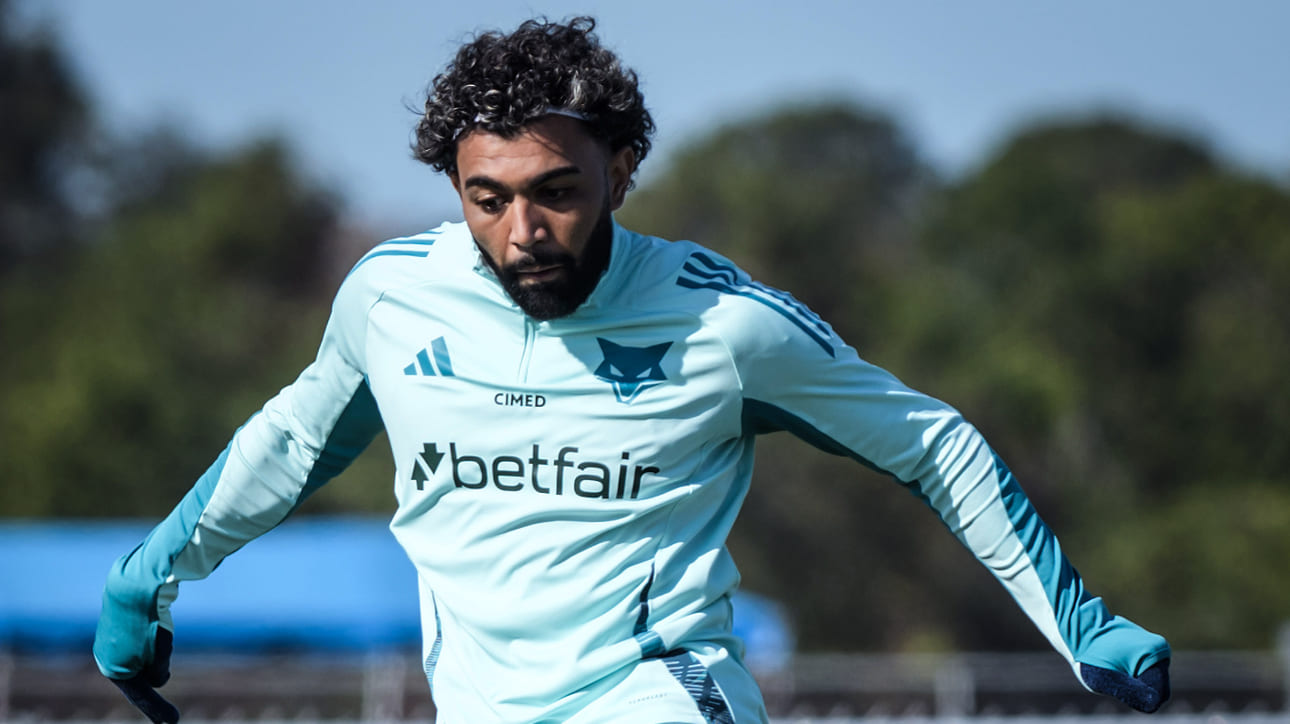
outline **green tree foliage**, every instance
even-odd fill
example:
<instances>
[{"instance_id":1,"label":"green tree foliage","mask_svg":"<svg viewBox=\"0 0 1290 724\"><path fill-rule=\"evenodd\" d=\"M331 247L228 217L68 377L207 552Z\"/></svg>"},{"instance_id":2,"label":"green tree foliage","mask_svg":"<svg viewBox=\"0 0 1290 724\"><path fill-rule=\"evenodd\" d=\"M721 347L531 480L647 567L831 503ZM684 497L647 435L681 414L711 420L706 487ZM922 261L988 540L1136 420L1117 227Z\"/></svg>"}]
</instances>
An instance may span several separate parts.
<instances>
[{"instance_id":1,"label":"green tree foliage","mask_svg":"<svg viewBox=\"0 0 1290 724\"><path fill-rule=\"evenodd\" d=\"M1019 135L984 168L944 195L919 236L926 266L955 290L954 294L929 296L910 310L914 324L930 325L922 334L905 336L898 358L914 375L938 376L958 404L977 413L974 419L1007 451L1014 467L1040 494L1067 469L1120 460L1103 448L1119 444L1125 431L1105 431L1088 404L1095 392L1120 383L1126 361L1115 355L1154 356L1161 365L1177 358L1168 345L1172 311L1164 289L1149 279L1106 279L1108 271L1121 268L1105 255L1126 248L1106 229L1112 207L1123 199L1159 197L1213 172L1214 162L1194 143L1110 119L1077 124L1039 127ZM1173 277L1174 269L1148 264L1141 272L1180 291L1188 288L1189 280ZM1107 480L1124 476L1106 468L1083 470L1084 476ZM1125 407L1123 418L1130 425L1141 419L1134 407ZM1065 439L1067 448L1054 456L1044 448ZM958 357L952 369L939 361L948 350ZM1176 248L1172 237L1157 237L1160 248ZM1130 476L1137 481L1150 472L1134 468ZM926 365L933 362L946 373L940 376ZM1129 295L1140 301L1135 315Z\"/></svg>"},{"instance_id":2,"label":"green tree foliage","mask_svg":"<svg viewBox=\"0 0 1290 724\"><path fill-rule=\"evenodd\" d=\"M0 276L20 260L69 242L68 216L71 208L69 179L77 163L77 153L88 145L88 107L80 89L50 33L19 27L7 0L0 0Z\"/></svg>"},{"instance_id":3,"label":"green tree foliage","mask_svg":"<svg viewBox=\"0 0 1290 724\"><path fill-rule=\"evenodd\" d=\"M192 162L187 169L169 169L167 189L151 200L123 208L95 230L93 241L61 272L16 279L4 289L4 336L11 349L24 349L6 387L5 441L24 454L5 457L5 481L32 481L31 485L5 485L2 508L9 514L154 515L168 510L225 443L232 431L308 362L321 331L326 306L318 294L318 264L334 218L329 199L295 180L280 146L268 142L220 159Z\"/></svg>"},{"instance_id":4,"label":"green tree foliage","mask_svg":"<svg viewBox=\"0 0 1290 724\"><path fill-rule=\"evenodd\" d=\"M0 278L0 434L0 512L8 516L159 516L169 511L226 443L232 432L308 363L316 349L335 284L336 201L302 179L281 142L268 140L216 156L194 148L170 129L99 143L92 163L88 147L69 145L77 132L93 133L86 102L51 40L32 41L0 34L0 92L5 93L0 197L10 268ZM390 507L388 464L369 454L350 476L375 482L362 488L342 485L310 505L316 510ZM60 195L76 177L95 194L94 202L81 208ZM60 244L47 243L56 227Z\"/></svg>"},{"instance_id":5,"label":"green tree foliage","mask_svg":"<svg viewBox=\"0 0 1290 724\"><path fill-rule=\"evenodd\" d=\"M1195 140L1123 119L1044 124L1018 135L987 166L946 193L919 238L924 264L965 292L966 308L957 297L932 297L905 313L932 320L953 320L907 338L897 358L933 382L980 424L1013 465L1096 589L1124 611L1154 622L1182 646L1266 646L1290 605L1290 589L1267 578L1290 564L1290 553L1271 513L1251 515L1250 500L1290 505L1285 473L1290 448L1277 438L1290 409L1290 303L1290 196L1285 188L1227 167ZM929 350L954 352L942 376L929 367ZM1230 605L1248 596L1250 607ZM1218 528L1236 523L1226 536Z\"/></svg>"}]
</instances>

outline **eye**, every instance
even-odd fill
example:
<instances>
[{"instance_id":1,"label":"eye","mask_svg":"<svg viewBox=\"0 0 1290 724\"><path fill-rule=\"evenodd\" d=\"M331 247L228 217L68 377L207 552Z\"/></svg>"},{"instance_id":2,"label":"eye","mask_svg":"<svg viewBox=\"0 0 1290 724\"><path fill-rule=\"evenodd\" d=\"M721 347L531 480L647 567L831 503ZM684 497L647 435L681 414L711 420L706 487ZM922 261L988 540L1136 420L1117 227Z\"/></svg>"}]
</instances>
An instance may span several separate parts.
<instances>
[{"instance_id":1,"label":"eye","mask_svg":"<svg viewBox=\"0 0 1290 724\"><path fill-rule=\"evenodd\" d=\"M504 206L504 201L499 197L493 196L476 199L474 202L479 209L488 214L496 214L503 210Z\"/></svg>"},{"instance_id":2,"label":"eye","mask_svg":"<svg viewBox=\"0 0 1290 724\"><path fill-rule=\"evenodd\" d=\"M573 194L573 186L544 186L539 190L538 195L541 202L546 203L555 203L566 200Z\"/></svg>"}]
</instances>

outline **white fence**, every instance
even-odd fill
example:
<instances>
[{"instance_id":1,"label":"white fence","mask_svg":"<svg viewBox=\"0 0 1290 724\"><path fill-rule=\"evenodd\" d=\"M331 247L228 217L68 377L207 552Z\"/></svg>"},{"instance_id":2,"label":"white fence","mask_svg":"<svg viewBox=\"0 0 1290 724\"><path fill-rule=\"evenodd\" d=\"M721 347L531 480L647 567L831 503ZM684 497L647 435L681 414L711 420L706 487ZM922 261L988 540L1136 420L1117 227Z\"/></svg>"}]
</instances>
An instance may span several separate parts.
<instances>
[{"instance_id":1,"label":"white fence","mask_svg":"<svg viewBox=\"0 0 1290 724\"><path fill-rule=\"evenodd\" d=\"M1121 714L1127 710L1108 698L1091 695L1080 686L1066 662L1052 652L1013 654L973 653L954 655L920 655L816 654L797 657L790 668L777 675L760 677L771 712L790 717L826 716L917 717L1016 716L1030 714ZM1280 712L1290 706L1290 662L1274 652L1176 652L1171 667L1173 698L1167 709L1180 713L1213 712ZM1278 720L1290 724L1290 716Z\"/></svg>"},{"instance_id":2,"label":"white fence","mask_svg":"<svg viewBox=\"0 0 1290 724\"><path fill-rule=\"evenodd\" d=\"M1054 653L1000 654L973 653L953 655L814 654L797 656L786 669L758 675L775 724L846 724L850 722L917 724L945 724L960 721L1024 724L1028 722L1098 724L1123 721L1133 714L1109 699L1084 692L1063 660ZM433 721L434 710L416 653L367 657L271 656L180 656L165 695L181 707L185 722L354 722ZM1275 652L1176 652L1171 670L1174 696L1163 712L1149 720L1158 724L1290 724L1290 664ZM143 721L111 684L101 678L88 657L39 657L0 654L0 721L136 722Z\"/></svg>"}]
</instances>

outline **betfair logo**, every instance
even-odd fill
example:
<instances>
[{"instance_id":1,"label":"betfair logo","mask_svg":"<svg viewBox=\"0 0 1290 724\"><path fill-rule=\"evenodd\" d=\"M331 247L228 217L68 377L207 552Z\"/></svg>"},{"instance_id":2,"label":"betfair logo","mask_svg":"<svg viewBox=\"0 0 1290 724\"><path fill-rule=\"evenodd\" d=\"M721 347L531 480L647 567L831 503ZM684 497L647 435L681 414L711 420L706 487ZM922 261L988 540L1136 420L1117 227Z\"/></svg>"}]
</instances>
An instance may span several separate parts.
<instances>
[{"instance_id":1,"label":"betfair logo","mask_svg":"<svg viewBox=\"0 0 1290 724\"><path fill-rule=\"evenodd\" d=\"M418 490L423 490L425 481L433 474L437 472L438 467L445 455L438 450L436 443L428 443L423 446L422 452L413 463L412 479L416 484Z\"/></svg>"},{"instance_id":2,"label":"betfair logo","mask_svg":"<svg viewBox=\"0 0 1290 724\"><path fill-rule=\"evenodd\" d=\"M594 373L597 379L610 383L613 387L617 400L622 403L630 403L644 390L659 384L667 379L661 367L661 360L673 343L667 342L646 347L631 347L620 345L603 338L597 338L604 358Z\"/></svg>"},{"instance_id":3,"label":"betfair logo","mask_svg":"<svg viewBox=\"0 0 1290 724\"><path fill-rule=\"evenodd\" d=\"M403 369L404 374L410 376L433 376L440 375L446 377L455 376L444 336L432 340L430 349L424 348L417 353L414 362Z\"/></svg>"},{"instance_id":4,"label":"betfair logo","mask_svg":"<svg viewBox=\"0 0 1290 724\"><path fill-rule=\"evenodd\" d=\"M561 446L553 458L544 457L541 444L533 444L530 456L500 455L489 460L483 456L460 453L456 442L449 442L447 453L442 452L436 443L426 443L414 461L411 476L418 490L424 490L424 485L446 460L451 463L451 475L455 488L482 489L491 486L506 492L519 492L527 489L539 494L556 495L572 494L585 498L614 499L636 499L647 476L659 476L659 467L635 464L629 451L622 451L618 460L613 464L578 458L578 446Z\"/></svg>"}]
</instances>

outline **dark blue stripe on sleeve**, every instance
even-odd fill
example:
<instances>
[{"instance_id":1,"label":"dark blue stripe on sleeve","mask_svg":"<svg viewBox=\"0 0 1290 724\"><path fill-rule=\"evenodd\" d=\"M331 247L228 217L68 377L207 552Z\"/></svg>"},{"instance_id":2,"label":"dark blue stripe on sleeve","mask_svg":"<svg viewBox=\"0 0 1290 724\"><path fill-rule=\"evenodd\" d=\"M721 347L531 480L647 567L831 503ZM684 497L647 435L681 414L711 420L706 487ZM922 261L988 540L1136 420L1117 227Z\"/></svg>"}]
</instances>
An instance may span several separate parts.
<instances>
[{"instance_id":1,"label":"dark blue stripe on sleeve","mask_svg":"<svg viewBox=\"0 0 1290 724\"><path fill-rule=\"evenodd\" d=\"M350 401L343 410L307 478L306 483L292 510L296 508L315 491L345 469L370 443L383 428L383 422L367 381L362 380Z\"/></svg>"},{"instance_id":2,"label":"dark blue stripe on sleeve","mask_svg":"<svg viewBox=\"0 0 1290 724\"><path fill-rule=\"evenodd\" d=\"M805 320L801 314L787 308L780 302L765 297L745 287L733 287L718 281L700 282L680 276L675 283L679 286L696 289L710 289L751 299L775 311L800 329L813 341L818 345L831 357L836 356L835 350L824 337Z\"/></svg>"}]
</instances>

